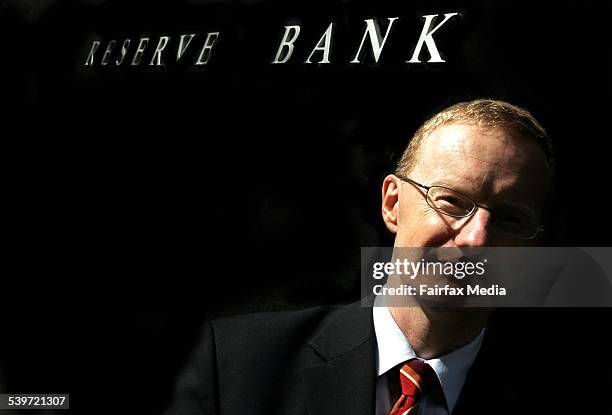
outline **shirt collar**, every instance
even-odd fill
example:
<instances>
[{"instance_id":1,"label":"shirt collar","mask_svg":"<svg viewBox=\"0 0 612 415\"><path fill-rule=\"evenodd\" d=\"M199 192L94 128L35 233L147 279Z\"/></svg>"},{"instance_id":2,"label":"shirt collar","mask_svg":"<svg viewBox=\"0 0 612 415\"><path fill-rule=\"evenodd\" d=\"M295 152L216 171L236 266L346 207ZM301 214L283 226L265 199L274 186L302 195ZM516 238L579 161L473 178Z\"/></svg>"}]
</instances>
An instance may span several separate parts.
<instances>
[{"instance_id":1,"label":"shirt collar","mask_svg":"<svg viewBox=\"0 0 612 415\"><path fill-rule=\"evenodd\" d=\"M387 306L373 306L373 320L377 343L377 375L381 376L394 367L401 363L414 358L419 358L414 351L392 316ZM474 361L482 343L484 332L484 328L473 341L450 353L435 359L426 360L422 359L432 367L439 379L447 403L449 414L453 411L469 369Z\"/></svg>"}]
</instances>

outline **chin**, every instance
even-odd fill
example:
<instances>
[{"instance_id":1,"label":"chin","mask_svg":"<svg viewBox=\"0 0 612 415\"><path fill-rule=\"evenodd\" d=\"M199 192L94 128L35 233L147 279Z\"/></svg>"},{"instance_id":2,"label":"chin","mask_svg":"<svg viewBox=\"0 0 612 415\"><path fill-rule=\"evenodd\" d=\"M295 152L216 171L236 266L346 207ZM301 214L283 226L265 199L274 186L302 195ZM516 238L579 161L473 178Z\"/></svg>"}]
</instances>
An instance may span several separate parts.
<instances>
[{"instance_id":1,"label":"chin","mask_svg":"<svg viewBox=\"0 0 612 415\"><path fill-rule=\"evenodd\" d=\"M423 310L428 317L433 320L438 320L447 323L462 323L467 324L486 319L492 310L490 308L480 307L467 307L459 305L453 305L443 302L430 302L428 300L421 303L419 298L419 301Z\"/></svg>"}]
</instances>

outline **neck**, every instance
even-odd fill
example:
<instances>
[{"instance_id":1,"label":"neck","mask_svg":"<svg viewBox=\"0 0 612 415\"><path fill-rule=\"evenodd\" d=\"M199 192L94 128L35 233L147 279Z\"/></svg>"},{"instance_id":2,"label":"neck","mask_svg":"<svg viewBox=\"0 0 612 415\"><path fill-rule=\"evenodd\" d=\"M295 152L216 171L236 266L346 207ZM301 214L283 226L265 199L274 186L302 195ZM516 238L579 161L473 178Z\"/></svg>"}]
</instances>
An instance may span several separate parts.
<instances>
[{"instance_id":1,"label":"neck","mask_svg":"<svg viewBox=\"0 0 612 415\"><path fill-rule=\"evenodd\" d=\"M436 358L447 354L471 342L481 331L486 325L487 313L482 310L476 309L428 309L424 307L396 307L388 306L391 314L418 357L426 359Z\"/></svg>"}]
</instances>

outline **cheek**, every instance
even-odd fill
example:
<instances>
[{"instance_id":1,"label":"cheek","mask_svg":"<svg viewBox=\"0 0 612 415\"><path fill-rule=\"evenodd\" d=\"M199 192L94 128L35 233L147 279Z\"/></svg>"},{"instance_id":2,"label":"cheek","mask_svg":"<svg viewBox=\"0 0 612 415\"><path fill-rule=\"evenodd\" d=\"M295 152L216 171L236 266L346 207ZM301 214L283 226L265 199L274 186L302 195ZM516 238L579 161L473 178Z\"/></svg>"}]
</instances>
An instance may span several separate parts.
<instances>
[{"instance_id":1,"label":"cheek","mask_svg":"<svg viewBox=\"0 0 612 415\"><path fill-rule=\"evenodd\" d=\"M400 209L400 213L398 225L398 232L396 240L396 246L414 247L429 246L443 246L452 236L452 230L446 218L431 208L425 203L424 205L420 204L408 206L404 210Z\"/></svg>"}]
</instances>

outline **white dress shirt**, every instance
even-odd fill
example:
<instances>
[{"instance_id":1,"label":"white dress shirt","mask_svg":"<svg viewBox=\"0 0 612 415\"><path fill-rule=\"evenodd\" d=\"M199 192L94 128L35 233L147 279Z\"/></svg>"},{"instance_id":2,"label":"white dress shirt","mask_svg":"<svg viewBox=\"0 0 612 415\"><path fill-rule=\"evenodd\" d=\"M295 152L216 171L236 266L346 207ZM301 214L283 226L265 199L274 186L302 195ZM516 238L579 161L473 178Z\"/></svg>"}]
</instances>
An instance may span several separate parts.
<instances>
[{"instance_id":1,"label":"white dress shirt","mask_svg":"<svg viewBox=\"0 0 612 415\"><path fill-rule=\"evenodd\" d=\"M377 344L377 370L376 393L376 415L388 415L395 402L390 402L387 381L387 377L382 375L402 362L418 357L395 321L387 306L373 306L373 320ZM444 356L429 360L421 359L432 367L439 379L446 402L437 402L433 399L425 398L419 403L419 414L445 414L452 413L464 383L468 371L473 363L480 348L484 333L484 328L475 339L466 345Z\"/></svg>"}]
</instances>

